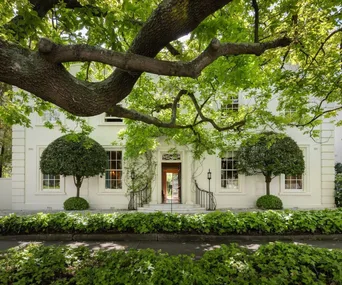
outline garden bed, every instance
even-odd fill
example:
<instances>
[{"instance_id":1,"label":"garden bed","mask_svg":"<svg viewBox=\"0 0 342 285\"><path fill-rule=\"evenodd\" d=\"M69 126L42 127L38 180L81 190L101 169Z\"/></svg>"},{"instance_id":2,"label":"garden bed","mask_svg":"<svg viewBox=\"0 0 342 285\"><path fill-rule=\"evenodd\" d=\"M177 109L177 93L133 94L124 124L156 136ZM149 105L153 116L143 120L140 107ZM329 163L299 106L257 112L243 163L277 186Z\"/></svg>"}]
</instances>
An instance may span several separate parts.
<instances>
[{"instance_id":1,"label":"garden bed","mask_svg":"<svg viewBox=\"0 0 342 285\"><path fill-rule=\"evenodd\" d=\"M330 210L294 211L289 210L279 211L248 212L234 213L229 211L225 212L214 212L206 214L198 214L190 215L163 213L159 212L150 214L138 213L87 214L62 212L58 213L39 213L34 215L20 216L13 214L0 217L0 235L53 234L140 234L167 233L171 234L212 235L296 235L319 234L329 235L336 234L342 234L342 209Z\"/></svg>"},{"instance_id":2,"label":"garden bed","mask_svg":"<svg viewBox=\"0 0 342 285\"><path fill-rule=\"evenodd\" d=\"M342 251L321 249L303 245L287 244L276 242L261 246L258 250L254 252L236 245L224 246L207 252L197 261L193 256L185 255L172 256L151 250L109 251L92 251L85 247L72 248L64 246L45 246L34 244L20 250L14 248L0 254L0 284L52 284L56 285L99 284L216 284L342 284Z\"/></svg>"}]
</instances>

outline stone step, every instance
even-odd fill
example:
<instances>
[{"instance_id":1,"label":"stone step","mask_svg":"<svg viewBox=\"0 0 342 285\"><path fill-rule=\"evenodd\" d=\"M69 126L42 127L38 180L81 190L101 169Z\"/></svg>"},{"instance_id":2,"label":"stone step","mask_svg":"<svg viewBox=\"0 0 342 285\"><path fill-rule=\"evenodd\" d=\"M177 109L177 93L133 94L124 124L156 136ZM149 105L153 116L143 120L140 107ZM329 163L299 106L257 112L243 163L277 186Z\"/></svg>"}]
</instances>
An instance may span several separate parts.
<instances>
[{"instance_id":1,"label":"stone step","mask_svg":"<svg viewBox=\"0 0 342 285\"><path fill-rule=\"evenodd\" d=\"M137 209L138 212L147 213L163 212L164 213L173 213L190 214L201 213L205 213L207 212L205 208L184 209L172 209L172 211L171 212L171 208L167 209L158 209L144 208L142 207Z\"/></svg>"},{"instance_id":2,"label":"stone step","mask_svg":"<svg viewBox=\"0 0 342 285\"><path fill-rule=\"evenodd\" d=\"M172 203L172 208L184 209L195 208L201 208L201 206L197 204L184 204L174 203L173 205ZM169 204L146 204L142 207L146 208L157 209L171 208L171 203L167 203Z\"/></svg>"},{"instance_id":3,"label":"stone step","mask_svg":"<svg viewBox=\"0 0 342 285\"><path fill-rule=\"evenodd\" d=\"M194 213L201 213L206 212L206 209L201 207L198 205L175 204L172 204L172 212L175 213L189 213L187 214ZM150 204L148 205L144 205L144 207L140 207L136 210L139 212L150 213L161 211L159 212L171 212L171 204Z\"/></svg>"}]
</instances>

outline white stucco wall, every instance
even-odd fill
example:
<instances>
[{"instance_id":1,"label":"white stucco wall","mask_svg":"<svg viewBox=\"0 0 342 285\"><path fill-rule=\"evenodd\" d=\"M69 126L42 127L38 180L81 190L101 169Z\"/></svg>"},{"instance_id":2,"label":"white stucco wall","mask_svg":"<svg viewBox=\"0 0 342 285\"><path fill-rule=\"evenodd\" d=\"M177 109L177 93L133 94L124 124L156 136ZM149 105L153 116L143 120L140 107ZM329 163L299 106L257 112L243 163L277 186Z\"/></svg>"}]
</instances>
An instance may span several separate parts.
<instances>
[{"instance_id":1,"label":"white stucco wall","mask_svg":"<svg viewBox=\"0 0 342 285\"><path fill-rule=\"evenodd\" d=\"M20 207L26 209L62 209L64 201L70 197L74 197L76 193L76 189L73 182L72 177L61 178L61 191L41 191L41 179L39 165L40 155L43 149L47 147L51 142L62 135L57 128L51 130L44 127L41 123L40 119L37 115L32 118L33 124L33 128L25 130L25 155L23 159L26 163L24 178L25 180L25 195L19 199L24 202ZM127 188L123 182L123 189L111 192L111 193L101 191L99 186L101 178L97 176L84 179L81 189L80 195L89 201L91 208L102 209L126 209L129 201L127 195ZM117 134L124 125L120 123L109 123L103 124L103 116L88 118L89 123L99 127L90 135L107 150L122 150L122 147L116 147L112 145L112 142L117 139ZM22 175L18 178L22 179Z\"/></svg>"},{"instance_id":2,"label":"white stucco wall","mask_svg":"<svg viewBox=\"0 0 342 285\"><path fill-rule=\"evenodd\" d=\"M32 128L26 129L19 127L13 127L13 165L12 188L12 209L16 210L27 209L33 210L56 209L63 209L63 203L67 198L75 196L76 190L71 177L61 178L61 191L41 191L41 180L39 166L40 153L51 142L62 135L57 129L49 130L43 126L39 117L35 114L32 118ZM282 199L285 208L320 208L333 207L334 181L334 162L335 158L334 137L335 132L334 125L326 121L321 125L321 137L316 141L296 129L288 129L288 135L292 137L304 151L306 163L306 169L304 177L304 191L285 191L284 186L284 180L282 176L274 178L271 184L271 193L278 196ZM265 184L263 175L245 177L240 174L239 183L239 189L230 192L221 188L221 161L219 157L214 155L208 156L202 161L193 161L190 149L186 147L181 147L174 145L170 146L162 142L160 146L155 153L155 159L157 163L156 174L152 186L152 203L161 203L162 197L161 169L162 159L162 153L167 152L170 147L176 147L181 155L182 173L182 202L186 204L193 204L195 200L195 189L193 181L196 179L200 187L208 190L207 170L211 168L212 178L210 182L211 190L215 195L219 208L253 208L258 197L265 194ZM98 176L85 179L81 189L81 196L87 199L92 209L127 209L129 200L127 196L127 186L124 182L125 170L123 172L123 189L105 193L103 179ZM86 119L95 129L91 136L108 150L125 150L120 146L113 146L113 141L117 140L117 134L125 126L121 123L104 123L104 114ZM270 108L274 108L275 102L270 103ZM123 161L123 170L125 166Z\"/></svg>"},{"instance_id":3,"label":"white stucco wall","mask_svg":"<svg viewBox=\"0 0 342 285\"><path fill-rule=\"evenodd\" d=\"M0 193L1 197L0 202L0 210L11 210L12 208L12 179L10 178L0 178Z\"/></svg>"},{"instance_id":4,"label":"white stucco wall","mask_svg":"<svg viewBox=\"0 0 342 285\"><path fill-rule=\"evenodd\" d=\"M282 199L284 208L319 208L332 207L332 204L326 205L322 204L321 183L321 154L322 146L295 130L290 130L289 135L296 138L298 144L304 151L306 163L306 168L304 176L304 187L303 191L293 191L285 190L284 181L284 176L279 176L274 178L271 183L271 194L278 196ZM246 208L255 207L255 203L258 197L266 194L265 180L263 175L247 176L239 174L239 189L228 190L221 187L221 171L220 160L215 156L209 156L202 162L196 164L198 174L196 178L201 188L208 190L207 172L210 167L213 179L211 181L211 189L215 194L218 206L218 208ZM333 186L329 191L333 194Z\"/></svg>"}]
</instances>

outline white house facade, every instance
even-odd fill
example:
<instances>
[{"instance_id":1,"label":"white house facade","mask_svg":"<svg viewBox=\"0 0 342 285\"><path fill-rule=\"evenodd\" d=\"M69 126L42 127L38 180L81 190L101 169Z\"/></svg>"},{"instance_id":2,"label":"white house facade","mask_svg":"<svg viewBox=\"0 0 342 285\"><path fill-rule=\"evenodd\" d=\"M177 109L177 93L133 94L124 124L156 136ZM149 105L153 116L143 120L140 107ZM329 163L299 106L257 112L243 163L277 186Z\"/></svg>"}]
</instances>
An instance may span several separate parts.
<instances>
[{"instance_id":1,"label":"white house facade","mask_svg":"<svg viewBox=\"0 0 342 285\"><path fill-rule=\"evenodd\" d=\"M164 205L169 203L191 205L199 203L195 180L200 188L210 191L215 198L217 205L217 209L233 208L254 208L257 198L265 194L265 184L263 175L247 176L239 174L236 168L236 161L234 151L228 151L223 159L217 155L208 155L202 160L193 160L191 149L184 146L170 145L161 141L160 145L153 153L156 164L149 203L155 205ZM25 128L16 125L13 129L12 210L54 210L63 209L63 202L68 198L76 195L76 190L71 177L43 175L39 168L39 162L42 151L54 140L62 135L57 129L48 129L42 125L44 119L35 114L32 118L32 128ZM334 142L335 126L329 122L322 122L320 140L315 140L295 129L288 129L288 135L294 139L303 151L306 165L306 169L304 175L293 177L286 177L282 175L273 179L271 183L271 194L279 196L283 202L285 208L329 208L334 207L334 173L335 153ZM108 118L104 114L87 119L89 124L96 128L90 135L107 150L108 164L105 175L87 178L83 181L80 195L88 201L92 209L128 209L130 186L126 183L128 174L125 168L124 147L112 145L113 141L117 141L117 134L125 126L123 122L115 118ZM47 119L53 122L55 114L50 114ZM168 152L172 147L173 153Z\"/></svg>"}]
</instances>

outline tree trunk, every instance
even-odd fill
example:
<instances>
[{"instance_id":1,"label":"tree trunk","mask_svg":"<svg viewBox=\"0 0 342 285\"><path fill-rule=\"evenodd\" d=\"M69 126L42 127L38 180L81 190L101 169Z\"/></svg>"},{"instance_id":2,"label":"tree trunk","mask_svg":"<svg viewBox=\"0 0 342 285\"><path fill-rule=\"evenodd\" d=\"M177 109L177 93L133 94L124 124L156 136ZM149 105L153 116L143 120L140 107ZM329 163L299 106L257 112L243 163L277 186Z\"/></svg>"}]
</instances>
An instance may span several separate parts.
<instances>
[{"instance_id":1,"label":"tree trunk","mask_svg":"<svg viewBox=\"0 0 342 285\"><path fill-rule=\"evenodd\" d=\"M272 179L271 176L265 176L266 188L266 195L270 195L270 183Z\"/></svg>"},{"instance_id":2,"label":"tree trunk","mask_svg":"<svg viewBox=\"0 0 342 285\"><path fill-rule=\"evenodd\" d=\"M74 176L74 183L77 189L77 192L76 197L80 197L80 190L83 180L83 176Z\"/></svg>"},{"instance_id":3,"label":"tree trunk","mask_svg":"<svg viewBox=\"0 0 342 285\"><path fill-rule=\"evenodd\" d=\"M0 178L4 177L3 176L4 161L5 149L4 144L2 144L0 148Z\"/></svg>"}]
</instances>

